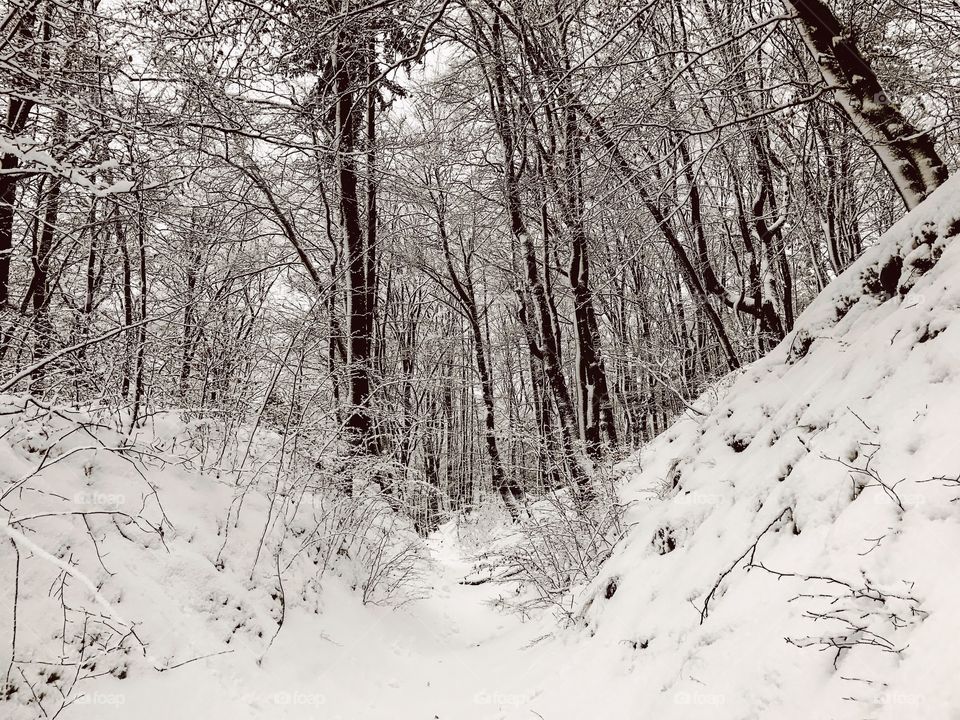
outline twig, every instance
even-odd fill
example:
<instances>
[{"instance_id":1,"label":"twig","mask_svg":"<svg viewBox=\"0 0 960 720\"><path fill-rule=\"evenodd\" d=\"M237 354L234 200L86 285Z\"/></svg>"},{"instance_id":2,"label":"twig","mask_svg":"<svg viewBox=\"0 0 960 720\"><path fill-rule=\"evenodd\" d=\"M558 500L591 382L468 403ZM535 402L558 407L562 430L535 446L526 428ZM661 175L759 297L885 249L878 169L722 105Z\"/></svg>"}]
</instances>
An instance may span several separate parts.
<instances>
[{"instance_id":1,"label":"twig","mask_svg":"<svg viewBox=\"0 0 960 720\"><path fill-rule=\"evenodd\" d=\"M723 572L720 575L705 599L700 613L701 615L700 624L703 624L708 615L708 610L709 602L714 596L724 578L732 572L740 563L745 558L749 555L748 566L752 566L754 557L758 544L764 535L788 513L792 516L792 507L788 506L781 511L764 529L757 537L755 541Z\"/></svg>"},{"instance_id":2,"label":"twig","mask_svg":"<svg viewBox=\"0 0 960 720\"><path fill-rule=\"evenodd\" d=\"M47 365L73 352L109 339L119 334L165 318L174 314L173 312L157 317L149 317L134 323L116 328L101 335L67 347L60 350L19 372L0 387L0 393L6 392L16 385L19 381L35 373Z\"/></svg>"},{"instance_id":3,"label":"twig","mask_svg":"<svg viewBox=\"0 0 960 720\"><path fill-rule=\"evenodd\" d=\"M847 410L853 414L856 419L860 421L864 426L865 428L874 433L878 433L878 428L872 427L863 420L863 418L854 411L847 405Z\"/></svg>"},{"instance_id":4,"label":"twig","mask_svg":"<svg viewBox=\"0 0 960 720\"><path fill-rule=\"evenodd\" d=\"M20 566L20 553L17 545L13 538L9 538L16 557L15 566L13 596L12 624L11 645L11 656L10 663L6 671L4 685L4 692L10 687L9 684L10 675L15 661L16 653L17 627L17 616L19 592Z\"/></svg>"},{"instance_id":5,"label":"twig","mask_svg":"<svg viewBox=\"0 0 960 720\"><path fill-rule=\"evenodd\" d=\"M280 548L276 554L276 560L277 580L279 593L280 607L280 617L275 631L263 652L256 664L260 665L277 637L285 621L285 611L286 607L285 596L285 592L282 584L282 580L280 564Z\"/></svg>"},{"instance_id":6,"label":"twig","mask_svg":"<svg viewBox=\"0 0 960 720\"><path fill-rule=\"evenodd\" d=\"M515 568L515 569L507 571L497 576L491 575L477 579L469 580L465 578L459 581L459 585L472 586L477 586L492 581L500 581L514 577L522 572L522 568Z\"/></svg>"},{"instance_id":7,"label":"twig","mask_svg":"<svg viewBox=\"0 0 960 720\"><path fill-rule=\"evenodd\" d=\"M163 672L178 668L196 661L225 654L229 654L234 652L233 648L221 651L199 656L171 665L160 667L154 666L158 672Z\"/></svg>"}]
</instances>

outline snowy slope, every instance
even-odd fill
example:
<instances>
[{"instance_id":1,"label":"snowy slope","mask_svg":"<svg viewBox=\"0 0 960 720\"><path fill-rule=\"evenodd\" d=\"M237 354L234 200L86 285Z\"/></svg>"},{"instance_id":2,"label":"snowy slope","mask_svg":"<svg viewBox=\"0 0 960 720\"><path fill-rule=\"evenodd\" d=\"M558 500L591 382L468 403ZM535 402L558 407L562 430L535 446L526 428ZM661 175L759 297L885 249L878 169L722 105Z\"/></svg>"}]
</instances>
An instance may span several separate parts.
<instances>
[{"instance_id":1,"label":"snowy slope","mask_svg":"<svg viewBox=\"0 0 960 720\"><path fill-rule=\"evenodd\" d=\"M189 717L217 705L227 717L271 717L270 701L291 705L296 718L317 707L317 687L276 690L276 680L258 669L306 624L314 641L300 653L321 656L325 631L350 612L370 614L361 601L402 600L415 588L395 587L398 575L414 576L425 567L425 549L407 521L399 520L381 498L361 495L348 502L323 487L313 465L278 464L283 439L261 428L251 443L250 427L224 438L216 422L182 422L175 413L154 417L132 438L117 432L108 413L40 407L22 397L0 398L0 624L0 681L10 683L0 698L0 718L65 717ZM253 698L267 698L267 714ZM16 663L10 665L10 650L16 645Z\"/></svg>"},{"instance_id":2,"label":"snowy slope","mask_svg":"<svg viewBox=\"0 0 960 720\"><path fill-rule=\"evenodd\" d=\"M955 178L895 227L819 297L797 322L797 330L768 356L725 382L719 398L703 396L701 418L690 413L642 451L628 492L638 499L629 519L636 525L596 582L581 618L594 635L589 644L631 644L623 659L632 665L636 716L664 718L960 718L960 613L960 580L954 571L960 539L960 441L960 182ZM615 577L616 593L604 599Z\"/></svg>"},{"instance_id":3,"label":"snowy slope","mask_svg":"<svg viewBox=\"0 0 960 720\"><path fill-rule=\"evenodd\" d=\"M575 625L559 630L550 614L522 618L501 608L524 589L510 583L462 584L479 552L515 541L508 528L452 520L423 544L405 526L392 527L386 552L409 577L402 606L361 604L377 542L342 550L341 534L357 519L312 480L275 467L276 437L253 442L246 474L230 471L249 438L239 437L231 453L200 470L197 459L215 440L173 418L151 424L124 453L109 449L127 441L109 429L78 430L78 418L40 412L3 416L0 459L4 500L20 531L2 526L20 550L19 583L13 585L14 544L0 536L0 653L11 648L13 594L17 593L17 670L0 717L39 718L38 700L54 711L65 690L71 703L59 716L70 720L203 718L353 720L656 718L660 720L774 718L960 718L960 582L952 568L960 537L960 443L956 442L960 403L960 183L954 179L895 227L799 317L796 330L771 355L725 380L673 426L623 466L630 531L581 597ZM363 533L382 538L389 513L372 498L355 506L373 514ZM87 642L61 645L65 603L69 636ZM61 514L102 507L118 516ZM76 667L89 679L71 682Z\"/></svg>"}]
</instances>

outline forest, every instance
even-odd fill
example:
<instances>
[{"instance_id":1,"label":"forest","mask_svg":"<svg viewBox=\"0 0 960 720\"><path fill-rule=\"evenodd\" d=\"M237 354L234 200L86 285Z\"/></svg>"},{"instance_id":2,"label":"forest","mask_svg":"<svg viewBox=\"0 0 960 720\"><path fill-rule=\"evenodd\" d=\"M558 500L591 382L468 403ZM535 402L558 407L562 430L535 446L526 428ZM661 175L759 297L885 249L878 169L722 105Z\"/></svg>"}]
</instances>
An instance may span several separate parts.
<instances>
[{"instance_id":1,"label":"forest","mask_svg":"<svg viewBox=\"0 0 960 720\"><path fill-rule=\"evenodd\" d=\"M960 655L935 641L956 630L935 609L960 598L960 584L907 579L923 542L946 549L960 537L956 446L949 433L960 399L958 273L948 240L960 233L960 74L960 7L951 0L3 0L0 20L0 502L1 714L17 718L574 718L604 707L609 717L807 717L795 703L812 693L825 717L954 717L960 694L944 677L888 668L892 656L957 669ZM729 594L741 614L721 643L730 659L752 654L741 623L757 611L775 649L737 671L680 652ZM596 650L596 681L576 701L558 699L583 669L567 661L569 633ZM318 670L325 631L348 628L330 665L356 663L367 687L345 668ZM795 587L777 611L750 609L763 583ZM459 696L444 656L487 684ZM509 683L515 667L552 665L557 674ZM615 666L647 642L662 657ZM395 645L416 661L383 669ZM758 549L775 542L785 561L757 559ZM842 630L802 632L790 625L816 621ZM838 592L822 611L797 606ZM868 513L857 502L862 491L880 498ZM826 667L840 679L811 689ZM326 680L290 679L304 666ZM359 627L387 626L375 643ZM722 675L698 680L701 664ZM448 648L455 630L470 642Z\"/></svg>"}]
</instances>

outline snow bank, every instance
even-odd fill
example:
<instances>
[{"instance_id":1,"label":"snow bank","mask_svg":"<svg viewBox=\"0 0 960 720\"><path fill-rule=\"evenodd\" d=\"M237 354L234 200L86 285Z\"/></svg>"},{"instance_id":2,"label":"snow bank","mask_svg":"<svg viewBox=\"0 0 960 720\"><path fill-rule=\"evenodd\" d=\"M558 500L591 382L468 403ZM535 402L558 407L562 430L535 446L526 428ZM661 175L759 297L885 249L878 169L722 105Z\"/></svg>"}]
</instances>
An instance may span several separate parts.
<instances>
[{"instance_id":1,"label":"snow bank","mask_svg":"<svg viewBox=\"0 0 960 720\"><path fill-rule=\"evenodd\" d=\"M0 684L9 683L0 697L0 717L18 719L62 715L70 718L145 717L144 706L164 715L178 692L197 713L217 704L228 717L244 717L256 684L249 679L273 648L275 638L336 607L333 617L343 616L343 607L387 599L402 600L403 583L422 568L423 543L409 526L378 496L342 497L316 467L284 450L283 438L266 429L229 429L213 420L182 421L176 412L155 416L131 438L115 429L124 424L101 409L87 412L39 406L25 397L0 397L0 616ZM296 709L309 712L318 694L286 685L280 690L262 691L267 707L297 691Z\"/></svg>"},{"instance_id":2,"label":"snow bank","mask_svg":"<svg viewBox=\"0 0 960 720\"><path fill-rule=\"evenodd\" d=\"M627 493L638 501L626 519L635 525L593 586L579 617L591 636L586 646L620 648L620 661L630 667L629 688L615 682L630 709L609 716L672 718L956 718L960 713L960 613L960 581L953 569L960 540L960 443L960 180L954 179L892 229L804 311L794 332L766 357L737 374L718 401L700 400L705 416L682 418L638 455Z\"/></svg>"}]
</instances>

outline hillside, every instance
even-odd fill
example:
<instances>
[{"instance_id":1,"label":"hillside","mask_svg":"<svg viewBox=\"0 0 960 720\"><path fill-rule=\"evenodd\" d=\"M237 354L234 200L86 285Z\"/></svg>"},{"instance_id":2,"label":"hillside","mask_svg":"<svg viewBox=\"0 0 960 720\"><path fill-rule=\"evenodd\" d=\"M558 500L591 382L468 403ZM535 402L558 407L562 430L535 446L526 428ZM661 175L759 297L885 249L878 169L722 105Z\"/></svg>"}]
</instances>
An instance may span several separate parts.
<instances>
[{"instance_id":1,"label":"hillside","mask_svg":"<svg viewBox=\"0 0 960 720\"><path fill-rule=\"evenodd\" d=\"M635 526L604 570L581 616L595 644L627 643L620 658L629 664L635 712L652 717L954 718L960 710L960 655L953 640L960 635L956 610L960 584L950 569L960 535L960 450L956 438L960 398L960 209L960 182L954 179L899 223L812 303L783 344L696 403L702 414L689 413L641 452L628 487L637 502L629 515ZM618 587L613 598L603 599L613 580Z\"/></svg>"}]
</instances>

